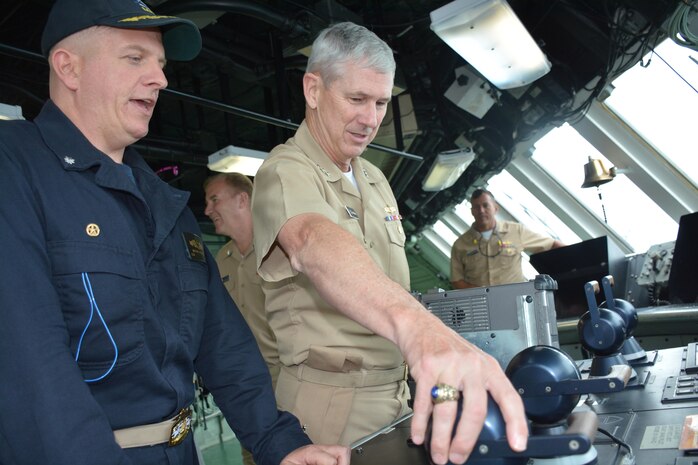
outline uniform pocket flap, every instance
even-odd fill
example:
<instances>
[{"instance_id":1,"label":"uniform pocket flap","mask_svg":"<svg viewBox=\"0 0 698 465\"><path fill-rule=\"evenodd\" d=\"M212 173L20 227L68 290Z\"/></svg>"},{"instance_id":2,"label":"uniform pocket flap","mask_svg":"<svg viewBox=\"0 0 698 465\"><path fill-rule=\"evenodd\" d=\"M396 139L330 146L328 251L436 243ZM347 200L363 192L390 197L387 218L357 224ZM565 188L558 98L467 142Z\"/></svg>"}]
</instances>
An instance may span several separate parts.
<instances>
[{"instance_id":1,"label":"uniform pocket flap","mask_svg":"<svg viewBox=\"0 0 698 465\"><path fill-rule=\"evenodd\" d=\"M131 278L140 278L134 254L126 250L113 246L88 242L75 241L49 242L48 249L54 276L84 273L109 273L116 274Z\"/></svg>"},{"instance_id":2,"label":"uniform pocket flap","mask_svg":"<svg viewBox=\"0 0 698 465\"><path fill-rule=\"evenodd\" d=\"M399 221L386 221L385 224L388 234L389 239L391 243L404 247L406 238L402 225Z\"/></svg>"}]
</instances>

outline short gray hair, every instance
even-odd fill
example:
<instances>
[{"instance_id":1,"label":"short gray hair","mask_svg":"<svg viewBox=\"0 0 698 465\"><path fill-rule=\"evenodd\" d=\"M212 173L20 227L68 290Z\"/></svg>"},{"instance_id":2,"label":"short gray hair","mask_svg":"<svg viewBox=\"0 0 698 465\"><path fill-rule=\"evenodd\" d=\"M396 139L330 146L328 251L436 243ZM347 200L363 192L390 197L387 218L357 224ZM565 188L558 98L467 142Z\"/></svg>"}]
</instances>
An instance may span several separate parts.
<instances>
[{"instance_id":1,"label":"short gray hair","mask_svg":"<svg viewBox=\"0 0 698 465\"><path fill-rule=\"evenodd\" d=\"M348 63L357 63L364 67L382 74L387 74L394 76L396 65L391 48L374 33L362 26L349 22L341 22L322 30L313 43L311 54L307 64L306 73L318 72L326 86L330 84L342 74L342 66Z\"/></svg>"}]
</instances>

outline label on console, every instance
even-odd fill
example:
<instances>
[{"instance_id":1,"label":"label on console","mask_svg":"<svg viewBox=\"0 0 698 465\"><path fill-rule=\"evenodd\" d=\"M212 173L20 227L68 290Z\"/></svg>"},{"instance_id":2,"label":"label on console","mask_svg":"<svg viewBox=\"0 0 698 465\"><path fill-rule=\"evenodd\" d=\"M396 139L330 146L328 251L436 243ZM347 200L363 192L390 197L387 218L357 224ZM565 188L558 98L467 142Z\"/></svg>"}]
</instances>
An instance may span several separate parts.
<instances>
[{"instance_id":1,"label":"label on console","mask_svg":"<svg viewBox=\"0 0 698 465\"><path fill-rule=\"evenodd\" d=\"M669 425L656 425L646 427L640 446L640 449L675 449L678 447L681 436L682 425L678 424L673 424Z\"/></svg>"}]
</instances>

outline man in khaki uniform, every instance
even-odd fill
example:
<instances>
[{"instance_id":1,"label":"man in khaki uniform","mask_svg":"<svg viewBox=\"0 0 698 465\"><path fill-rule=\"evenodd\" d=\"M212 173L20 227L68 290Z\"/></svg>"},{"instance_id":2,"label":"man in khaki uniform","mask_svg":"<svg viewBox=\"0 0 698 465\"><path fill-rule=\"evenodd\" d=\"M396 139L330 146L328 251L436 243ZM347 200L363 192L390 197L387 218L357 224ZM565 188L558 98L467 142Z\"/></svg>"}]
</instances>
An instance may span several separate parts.
<instances>
[{"instance_id":1,"label":"man in khaki uniform","mask_svg":"<svg viewBox=\"0 0 698 465\"><path fill-rule=\"evenodd\" d=\"M458 238L453 244L451 254L451 282L453 287L457 289L487 286L527 281L522 272L521 252L525 252L536 253L564 246L562 242L530 230L521 224L507 221L496 222L496 213L500 210L491 192L481 189L476 189L471 196L471 211L475 220L471 228Z\"/></svg>"},{"instance_id":2,"label":"man in khaki uniform","mask_svg":"<svg viewBox=\"0 0 698 465\"><path fill-rule=\"evenodd\" d=\"M407 411L406 359L417 383L411 439L421 445L427 421L433 410L432 457L435 463L464 462L471 450L483 422L488 391L503 409L511 445L518 451L525 447L527 430L521 399L508 382L497 362L446 327L410 295L408 268L404 248L405 237L395 199L381 170L359 157L374 138L391 98L395 64L390 47L364 27L342 22L324 30L314 42L303 81L307 115L294 137L274 149L257 173L253 198L254 239L269 321L277 337L281 366L276 392L279 407L297 415L313 441L348 444L381 428ZM465 392L465 409L455 437L451 440L456 402L431 403L430 391L439 382Z\"/></svg>"},{"instance_id":3,"label":"man in khaki uniform","mask_svg":"<svg viewBox=\"0 0 698 465\"><path fill-rule=\"evenodd\" d=\"M232 238L217 253L216 260L224 285L245 319L254 336L271 375L273 387L275 387L279 372L279 357L275 337L267 321L264 304L264 295L261 285L261 280L257 272L256 257L253 241L253 229L251 209L251 201L253 185L247 176L240 173L225 173L212 176L206 179L203 186L205 191L206 201L205 213L213 222L217 233ZM248 465L254 464L252 454L242 447L243 464Z\"/></svg>"}]
</instances>

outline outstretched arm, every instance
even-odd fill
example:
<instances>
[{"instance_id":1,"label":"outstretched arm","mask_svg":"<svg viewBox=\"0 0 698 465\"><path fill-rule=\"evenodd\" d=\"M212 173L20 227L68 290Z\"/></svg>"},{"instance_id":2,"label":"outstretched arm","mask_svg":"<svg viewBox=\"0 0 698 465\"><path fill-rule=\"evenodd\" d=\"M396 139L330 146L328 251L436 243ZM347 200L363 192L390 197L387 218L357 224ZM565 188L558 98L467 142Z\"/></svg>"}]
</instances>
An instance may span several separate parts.
<instances>
[{"instance_id":1,"label":"outstretched arm","mask_svg":"<svg viewBox=\"0 0 698 465\"><path fill-rule=\"evenodd\" d=\"M512 449L520 451L526 448L527 427L522 401L495 360L448 328L399 285L387 277L377 266L352 235L320 214L302 214L289 219L280 230L277 240L288 256L294 269L307 275L322 297L333 306L372 331L394 342L401 350L417 383L417 388L412 425L412 440L420 445L423 441L428 419L433 410L432 456L436 464L446 463L447 459L457 463L464 462L474 446L485 418L487 393L499 404L507 424L507 436ZM456 414L456 402L448 402L433 406L430 399L430 390L436 383L447 383L464 392L464 411L452 441L451 433Z\"/></svg>"}]
</instances>

